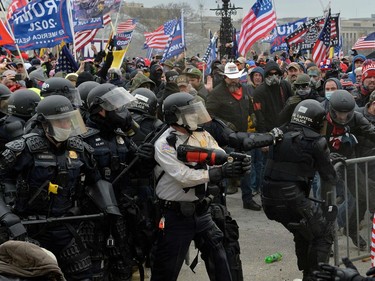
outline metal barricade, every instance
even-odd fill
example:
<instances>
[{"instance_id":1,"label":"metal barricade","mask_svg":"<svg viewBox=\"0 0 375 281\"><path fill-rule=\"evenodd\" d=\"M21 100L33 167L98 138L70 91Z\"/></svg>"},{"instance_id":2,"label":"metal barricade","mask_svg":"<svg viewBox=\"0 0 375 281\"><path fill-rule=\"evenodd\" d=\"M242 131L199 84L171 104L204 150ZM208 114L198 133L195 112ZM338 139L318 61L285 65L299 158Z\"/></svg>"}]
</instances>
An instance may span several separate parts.
<instances>
[{"instance_id":1,"label":"metal barricade","mask_svg":"<svg viewBox=\"0 0 375 281\"><path fill-rule=\"evenodd\" d=\"M374 169L369 170L369 162L375 166L375 155L369 157L365 157L345 160L345 166L342 162L335 165L336 171L342 171L342 175L344 192L344 202L338 205L339 210L335 233L333 249L334 253L334 265L341 265L341 257L347 257L354 261L369 258L370 256L372 221L372 213L374 212L375 200L375 176L374 180L369 177L369 173L374 172ZM352 212L355 212L356 228L356 233L357 245L359 245L359 234L363 237L367 244L366 250L362 251L354 245L352 239L347 235L349 231L349 218ZM336 202L337 191L336 186L326 197L327 202ZM344 235L339 237L339 228L346 229L346 234L343 230ZM338 224L345 217L345 225ZM370 199L374 202L370 205ZM359 224L363 220L364 224ZM363 213L364 207L366 212ZM354 207L350 204L354 203ZM348 185L355 185L350 187Z\"/></svg>"}]
</instances>

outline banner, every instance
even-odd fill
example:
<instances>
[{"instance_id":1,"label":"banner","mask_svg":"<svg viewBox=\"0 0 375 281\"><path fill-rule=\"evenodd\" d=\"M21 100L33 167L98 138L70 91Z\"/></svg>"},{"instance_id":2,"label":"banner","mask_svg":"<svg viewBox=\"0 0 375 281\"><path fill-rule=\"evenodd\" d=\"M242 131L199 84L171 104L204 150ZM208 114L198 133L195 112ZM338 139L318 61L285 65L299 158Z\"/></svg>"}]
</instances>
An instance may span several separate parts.
<instances>
[{"instance_id":1,"label":"banner","mask_svg":"<svg viewBox=\"0 0 375 281\"><path fill-rule=\"evenodd\" d=\"M320 17L314 18L308 20L297 28L295 31L290 34L285 38L285 42L291 47L297 50L311 50L316 42L324 24L325 18L324 16ZM339 18L340 14L332 14L331 17L331 41L330 45L335 46L339 44Z\"/></svg>"},{"instance_id":2,"label":"banner","mask_svg":"<svg viewBox=\"0 0 375 281\"><path fill-rule=\"evenodd\" d=\"M163 57L161 61L163 62L164 61L180 54L185 51L184 32L183 17L181 17L177 22L177 23L174 28L174 32L172 34L169 39L166 47L164 50Z\"/></svg>"},{"instance_id":3,"label":"banner","mask_svg":"<svg viewBox=\"0 0 375 281\"><path fill-rule=\"evenodd\" d=\"M104 5L103 1L87 0L74 0L73 3L73 18L74 20L78 20L87 21L93 18L102 18L103 15Z\"/></svg>"},{"instance_id":4,"label":"banner","mask_svg":"<svg viewBox=\"0 0 375 281\"><path fill-rule=\"evenodd\" d=\"M216 32L212 37L212 33L210 31L210 42L206 50L205 54L203 58L203 61L206 63L207 67L205 70L205 75L207 75L211 74L211 66L214 60L215 61L217 57L216 49L217 41L217 36Z\"/></svg>"},{"instance_id":5,"label":"banner","mask_svg":"<svg viewBox=\"0 0 375 281\"><path fill-rule=\"evenodd\" d=\"M263 42L270 43L270 53L273 53L279 51L288 50L288 47L284 40L287 36L293 32L307 20L307 18L304 18L299 20L281 25L279 25L275 28L273 30L270 36L262 41Z\"/></svg>"},{"instance_id":6,"label":"banner","mask_svg":"<svg viewBox=\"0 0 375 281\"><path fill-rule=\"evenodd\" d=\"M15 43L23 50L28 50L53 47L59 44L63 41L67 43L73 42L73 37L71 24L71 20L69 16L68 1L66 0L34 0L28 4L15 12L10 19L9 22L13 30L15 38ZM14 45L9 47L14 49Z\"/></svg>"},{"instance_id":7,"label":"banner","mask_svg":"<svg viewBox=\"0 0 375 281\"><path fill-rule=\"evenodd\" d=\"M123 47L129 45L132 38L133 31L128 31L130 32L124 32L119 34L115 36L115 46L118 47Z\"/></svg>"}]
</instances>

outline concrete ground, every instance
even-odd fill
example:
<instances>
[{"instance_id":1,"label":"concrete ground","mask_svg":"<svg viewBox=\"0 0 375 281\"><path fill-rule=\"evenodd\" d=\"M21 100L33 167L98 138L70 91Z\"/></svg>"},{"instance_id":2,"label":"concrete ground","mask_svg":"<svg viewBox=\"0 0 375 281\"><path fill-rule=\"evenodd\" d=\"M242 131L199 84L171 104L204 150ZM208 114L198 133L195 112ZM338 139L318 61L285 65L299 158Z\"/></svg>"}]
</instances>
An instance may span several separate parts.
<instances>
[{"instance_id":1,"label":"concrete ground","mask_svg":"<svg viewBox=\"0 0 375 281\"><path fill-rule=\"evenodd\" d=\"M293 236L280 224L274 221L268 220L263 211L254 211L242 209L241 190L235 194L227 195L227 205L232 217L238 222L240 233L241 256L244 278L245 281L292 281L298 278L302 278L302 274L297 267L297 262L294 250ZM196 273L194 274L187 265L184 264L179 276L178 281L191 281L195 280L204 281L209 280L205 270L204 262L199 258L199 262L195 269ZM284 256L281 261L270 264L264 262L265 256L278 252ZM371 267L370 261L363 262L360 260L353 263L358 267L359 271L363 274ZM346 241L346 236L339 236L339 241L340 249L345 246L342 244ZM190 261L192 261L197 253L192 245L190 252ZM356 254L356 249L350 241L349 246L350 251ZM253 199L260 204L260 195L256 195ZM331 259L331 264L333 264L333 259ZM347 251L339 251L344 253Z\"/></svg>"}]
</instances>

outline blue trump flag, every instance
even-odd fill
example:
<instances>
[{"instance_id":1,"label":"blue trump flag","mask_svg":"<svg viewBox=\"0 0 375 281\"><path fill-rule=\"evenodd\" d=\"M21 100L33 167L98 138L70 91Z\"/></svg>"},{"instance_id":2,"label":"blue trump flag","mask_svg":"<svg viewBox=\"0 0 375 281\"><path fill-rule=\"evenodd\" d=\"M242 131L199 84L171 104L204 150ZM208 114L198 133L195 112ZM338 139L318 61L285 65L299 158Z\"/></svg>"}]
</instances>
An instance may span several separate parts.
<instances>
[{"instance_id":1,"label":"blue trump flag","mask_svg":"<svg viewBox=\"0 0 375 281\"><path fill-rule=\"evenodd\" d=\"M168 41L166 48L164 50L163 57L161 61L163 62L164 61L180 54L185 50L184 30L183 17L181 17L177 22L177 23L174 28L174 30Z\"/></svg>"},{"instance_id":2,"label":"blue trump flag","mask_svg":"<svg viewBox=\"0 0 375 281\"><path fill-rule=\"evenodd\" d=\"M211 72L211 68L212 62L216 60L217 56L216 49L217 37L216 32L212 37L212 33L210 31L210 42L206 50L203 60L206 64L207 66L205 72L205 74L206 76L210 74Z\"/></svg>"},{"instance_id":3,"label":"blue trump flag","mask_svg":"<svg viewBox=\"0 0 375 281\"><path fill-rule=\"evenodd\" d=\"M15 43L23 50L28 50L53 47L59 44L63 41L66 43L73 43L73 29L71 25L71 16L68 5L69 5L68 0L33 0L24 7L16 11L9 20L9 22L13 30L15 38Z\"/></svg>"}]
</instances>

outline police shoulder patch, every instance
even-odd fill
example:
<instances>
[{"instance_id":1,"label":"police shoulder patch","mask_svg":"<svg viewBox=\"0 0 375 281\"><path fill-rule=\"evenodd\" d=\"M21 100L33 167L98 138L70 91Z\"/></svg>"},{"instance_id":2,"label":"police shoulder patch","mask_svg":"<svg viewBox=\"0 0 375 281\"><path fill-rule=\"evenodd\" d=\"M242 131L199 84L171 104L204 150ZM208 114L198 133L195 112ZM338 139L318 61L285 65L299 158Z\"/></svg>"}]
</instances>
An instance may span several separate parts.
<instances>
[{"instance_id":1,"label":"police shoulder patch","mask_svg":"<svg viewBox=\"0 0 375 281\"><path fill-rule=\"evenodd\" d=\"M101 132L100 131L100 130L94 128L88 127L87 126L87 131L83 134L79 135L84 139L85 139L92 136L96 135Z\"/></svg>"},{"instance_id":2,"label":"police shoulder patch","mask_svg":"<svg viewBox=\"0 0 375 281\"><path fill-rule=\"evenodd\" d=\"M45 151L49 146L48 141L44 138L36 134L28 134L23 137L25 140L27 146L31 153L40 152Z\"/></svg>"},{"instance_id":3,"label":"police shoulder patch","mask_svg":"<svg viewBox=\"0 0 375 281\"><path fill-rule=\"evenodd\" d=\"M69 150L74 150L79 152L83 152L84 150L84 142L78 137L72 137L67 140L66 148Z\"/></svg>"},{"instance_id":4,"label":"police shoulder patch","mask_svg":"<svg viewBox=\"0 0 375 281\"><path fill-rule=\"evenodd\" d=\"M26 145L25 142L25 140L21 138L10 142L5 145L5 147L11 150L16 153L19 152L23 151Z\"/></svg>"}]
</instances>

